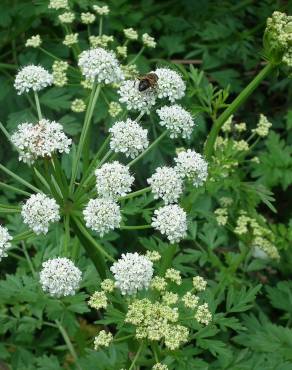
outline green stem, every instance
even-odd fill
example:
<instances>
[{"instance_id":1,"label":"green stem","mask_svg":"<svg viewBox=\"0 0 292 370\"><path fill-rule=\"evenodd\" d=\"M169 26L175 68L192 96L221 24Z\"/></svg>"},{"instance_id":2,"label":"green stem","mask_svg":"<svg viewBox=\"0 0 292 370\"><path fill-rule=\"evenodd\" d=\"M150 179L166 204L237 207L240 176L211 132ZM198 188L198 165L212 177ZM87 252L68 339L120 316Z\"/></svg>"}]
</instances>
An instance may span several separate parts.
<instances>
[{"instance_id":1,"label":"green stem","mask_svg":"<svg viewBox=\"0 0 292 370\"><path fill-rule=\"evenodd\" d=\"M28 188L35 192L41 192L41 190L35 187L17 175L11 171L6 168L6 167L1 164L0 165L0 169L7 174Z\"/></svg>"},{"instance_id":2,"label":"green stem","mask_svg":"<svg viewBox=\"0 0 292 370\"><path fill-rule=\"evenodd\" d=\"M30 269L33 276L34 277L36 277L36 272L31 259L28 253L24 242L21 243L22 246L22 250L25 257L28 265Z\"/></svg>"},{"instance_id":3,"label":"green stem","mask_svg":"<svg viewBox=\"0 0 292 370\"><path fill-rule=\"evenodd\" d=\"M127 165L130 167L132 166L143 157L156 145L165 137L168 132L166 129L157 139L153 141L151 145L149 145L147 149L134 159Z\"/></svg>"},{"instance_id":4,"label":"green stem","mask_svg":"<svg viewBox=\"0 0 292 370\"><path fill-rule=\"evenodd\" d=\"M136 230L149 229L153 227L150 225L137 225L131 226L123 225L125 226L121 226L120 229L123 230Z\"/></svg>"},{"instance_id":5,"label":"green stem","mask_svg":"<svg viewBox=\"0 0 292 370\"><path fill-rule=\"evenodd\" d=\"M151 187L149 186L134 192L132 192L126 195L119 198L119 200L124 200L129 199L134 197L139 196L148 192L151 191Z\"/></svg>"},{"instance_id":6,"label":"green stem","mask_svg":"<svg viewBox=\"0 0 292 370\"><path fill-rule=\"evenodd\" d=\"M131 335L127 335L119 338L115 338L114 341L114 343L120 342L134 337L134 336L132 333Z\"/></svg>"},{"instance_id":7,"label":"green stem","mask_svg":"<svg viewBox=\"0 0 292 370\"><path fill-rule=\"evenodd\" d=\"M175 244L170 244L166 249L162 257L162 262L160 266L159 275L163 276L168 268L171 266L172 262L177 250L177 245Z\"/></svg>"},{"instance_id":8,"label":"green stem","mask_svg":"<svg viewBox=\"0 0 292 370\"><path fill-rule=\"evenodd\" d=\"M2 182L0 182L0 188L13 191L14 192L24 195L29 197L31 194L25 191L15 187Z\"/></svg>"},{"instance_id":9,"label":"green stem","mask_svg":"<svg viewBox=\"0 0 292 370\"><path fill-rule=\"evenodd\" d=\"M129 366L129 370L132 370L134 368L135 364L139 357L143 348L144 343L142 341L137 352L132 362L130 368Z\"/></svg>"},{"instance_id":10,"label":"green stem","mask_svg":"<svg viewBox=\"0 0 292 370\"><path fill-rule=\"evenodd\" d=\"M103 16L100 16L99 29L99 36L103 35L102 34L103 24Z\"/></svg>"},{"instance_id":11,"label":"green stem","mask_svg":"<svg viewBox=\"0 0 292 370\"><path fill-rule=\"evenodd\" d=\"M65 232L64 245L63 252L65 257L69 256L68 255L68 248L70 240L70 216L68 215L66 215L64 219L64 226Z\"/></svg>"},{"instance_id":12,"label":"green stem","mask_svg":"<svg viewBox=\"0 0 292 370\"><path fill-rule=\"evenodd\" d=\"M87 230L79 220L75 217L73 217L75 222L80 230L86 238L87 239L94 245L96 249L110 261L115 263L115 259L104 250L95 240L89 233Z\"/></svg>"},{"instance_id":13,"label":"green stem","mask_svg":"<svg viewBox=\"0 0 292 370\"><path fill-rule=\"evenodd\" d=\"M17 242L25 240L29 238L30 237L35 236L34 232L33 232L29 230L28 230L13 237L12 242L13 243L17 243Z\"/></svg>"},{"instance_id":14,"label":"green stem","mask_svg":"<svg viewBox=\"0 0 292 370\"><path fill-rule=\"evenodd\" d=\"M93 113L95 106L101 87L101 85L96 86L95 82L90 96L90 100L88 105L82 130L79 143L76 154L72 168L72 175L70 185L70 194L72 194L77 174L78 167L83 149L88 133L90 126L90 124Z\"/></svg>"},{"instance_id":15,"label":"green stem","mask_svg":"<svg viewBox=\"0 0 292 370\"><path fill-rule=\"evenodd\" d=\"M11 138L10 135L2 123L0 121L0 128L1 130L4 134L8 140L10 142L11 142Z\"/></svg>"},{"instance_id":16,"label":"green stem","mask_svg":"<svg viewBox=\"0 0 292 370\"><path fill-rule=\"evenodd\" d=\"M38 115L38 119L41 120L42 120L42 115L40 105L38 94L35 90L34 92L34 96L37 110Z\"/></svg>"},{"instance_id":17,"label":"green stem","mask_svg":"<svg viewBox=\"0 0 292 370\"><path fill-rule=\"evenodd\" d=\"M141 55L145 49L144 45L137 54L128 64L129 65L133 64Z\"/></svg>"},{"instance_id":18,"label":"green stem","mask_svg":"<svg viewBox=\"0 0 292 370\"><path fill-rule=\"evenodd\" d=\"M253 92L258 86L261 82L273 69L275 65L268 63L258 74L235 99L217 119L213 125L209 135L206 142L205 149L205 155L207 159L210 159L213 153L216 140L220 130L223 125L227 120L245 101Z\"/></svg>"},{"instance_id":19,"label":"green stem","mask_svg":"<svg viewBox=\"0 0 292 370\"><path fill-rule=\"evenodd\" d=\"M74 359L77 367L80 370L82 370L82 368L78 363L78 357L73 345L71 341L67 332L60 322L61 321L55 320L55 322L59 330L62 335L65 342L67 346L69 351Z\"/></svg>"}]
</instances>

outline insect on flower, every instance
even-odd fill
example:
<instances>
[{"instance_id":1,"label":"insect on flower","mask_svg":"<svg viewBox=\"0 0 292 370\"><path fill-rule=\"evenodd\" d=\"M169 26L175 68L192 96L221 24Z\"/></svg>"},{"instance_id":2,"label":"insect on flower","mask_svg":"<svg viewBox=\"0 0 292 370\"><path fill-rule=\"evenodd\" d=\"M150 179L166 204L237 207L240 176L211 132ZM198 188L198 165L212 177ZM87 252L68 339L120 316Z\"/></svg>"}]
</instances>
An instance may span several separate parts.
<instances>
[{"instance_id":1,"label":"insect on flower","mask_svg":"<svg viewBox=\"0 0 292 370\"><path fill-rule=\"evenodd\" d=\"M154 73L149 73L145 75L138 77L139 82L138 86L138 90L141 92L146 90L150 88L155 88L157 85L158 80L158 76Z\"/></svg>"}]
</instances>

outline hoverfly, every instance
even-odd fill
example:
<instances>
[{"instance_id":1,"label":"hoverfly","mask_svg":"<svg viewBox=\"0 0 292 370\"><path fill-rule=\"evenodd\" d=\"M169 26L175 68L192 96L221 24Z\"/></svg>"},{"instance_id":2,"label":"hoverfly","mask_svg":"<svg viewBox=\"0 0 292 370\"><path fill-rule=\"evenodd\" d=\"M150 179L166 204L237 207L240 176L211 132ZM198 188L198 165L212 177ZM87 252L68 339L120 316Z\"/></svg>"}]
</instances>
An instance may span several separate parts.
<instances>
[{"instance_id":1,"label":"hoverfly","mask_svg":"<svg viewBox=\"0 0 292 370\"><path fill-rule=\"evenodd\" d=\"M155 88L157 85L158 80L158 76L154 73L152 72L145 75L138 77L139 82L138 86L138 90L141 92L145 91L150 88Z\"/></svg>"}]
</instances>

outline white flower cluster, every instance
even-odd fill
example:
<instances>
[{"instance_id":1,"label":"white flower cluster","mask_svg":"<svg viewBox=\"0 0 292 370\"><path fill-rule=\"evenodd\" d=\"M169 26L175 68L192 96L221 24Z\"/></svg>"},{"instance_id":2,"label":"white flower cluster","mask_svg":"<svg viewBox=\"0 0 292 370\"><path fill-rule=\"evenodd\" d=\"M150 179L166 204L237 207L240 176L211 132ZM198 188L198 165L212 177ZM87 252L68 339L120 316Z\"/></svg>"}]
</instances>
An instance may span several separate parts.
<instances>
[{"instance_id":1,"label":"white flower cluster","mask_svg":"<svg viewBox=\"0 0 292 370\"><path fill-rule=\"evenodd\" d=\"M81 52L79 57L78 64L81 69L82 73L86 79L91 80L95 80L100 83L102 82L106 84L116 83L121 81L124 77L118 61L116 57L113 52L107 51L101 48L96 48Z\"/></svg>"},{"instance_id":2,"label":"white flower cluster","mask_svg":"<svg viewBox=\"0 0 292 370\"><path fill-rule=\"evenodd\" d=\"M58 18L59 19L61 23L67 24L71 24L74 20L75 18L75 14L72 12L64 12L64 13L59 15Z\"/></svg>"},{"instance_id":3,"label":"white flower cluster","mask_svg":"<svg viewBox=\"0 0 292 370\"><path fill-rule=\"evenodd\" d=\"M166 128L169 130L171 138L176 138L180 136L184 138L189 138L193 130L195 124L190 113L188 112L179 105L173 105L171 106L165 106L161 108L156 111L160 119L159 125L167 127Z\"/></svg>"},{"instance_id":4,"label":"white flower cluster","mask_svg":"<svg viewBox=\"0 0 292 370\"><path fill-rule=\"evenodd\" d=\"M50 122L49 120L43 119L35 125L31 123L23 123L19 125L18 129L11 137L11 142L15 145L19 152L19 160L31 164L38 158L50 157L55 152L64 153L68 153L72 140L70 139L64 134L62 125L54 121Z\"/></svg>"},{"instance_id":5,"label":"white flower cluster","mask_svg":"<svg viewBox=\"0 0 292 370\"><path fill-rule=\"evenodd\" d=\"M117 153L122 153L126 155L126 157L134 158L148 147L149 143L147 136L148 133L146 129L144 129L137 123L130 119L125 120L127 121L120 121L115 123L112 128L108 129L111 134L110 145L111 150Z\"/></svg>"},{"instance_id":6,"label":"white flower cluster","mask_svg":"<svg viewBox=\"0 0 292 370\"><path fill-rule=\"evenodd\" d=\"M208 175L208 164L204 159L201 154L195 152L189 149L187 151L183 151L179 152L177 158L175 158L176 165L175 168L177 172L181 174L182 177L187 177L192 182L195 187L201 186L206 180Z\"/></svg>"},{"instance_id":7,"label":"white flower cluster","mask_svg":"<svg viewBox=\"0 0 292 370\"><path fill-rule=\"evenodd\" d=\"M269 122L269 121L265 115L261 114L260 115L260 116L256 129L251 130L257 134L257 135L261 137L265 137L268 135L269 131L269 130L272 126L271 122Z\"/></svg>"},{"instance_id":8,"label":"white flower cluster","mask_svg":"<svg viewBox=\"0 0 292 370\"><path fill-rule=\"evenodd\" d=\"M120 206L114 201L110 199L99 198L97 199L91 199L83 211L84 218L86 223L86 226L97 232L102 236L112 230L119 227L121 220Z\"/></svg>"},{"instance_id":9,"label":"white flower cluster","mask_svg":"<svg viewBox=\"0 0 292 370\"><path fill-rule=\"evenodd\" d=\"M26 47L31 47L36 48L40 46L42 42L41 38L39 34L33 36L28 39L27 40L25 44Z\"/></svg>"},{"instance_id":10,"label":"white flower cluster","mask_svg":"<svg viewBox=\"0 0 292 370\"><path fill-rule=\"evenodd\" d=\"M153 273L153 264L149 259L144 256L139 255L136 251L136 253L130 253L122 254L122 257L118 261L114 263L110 269L113 274L115 279L115 283L116 287L120 289L123 295L132 295L137 293L137 291L144 289L148 289Z\"/></svg>"},{"instance_id":11,"label":"white flower cluster","mask_svg":"<svg viewBox=\"0 0 292 370\"><path fill-rule=\"evenodd\" d=\"M140 92L138 89L138 84L136 80L125 80L121 85L117 93L120 95L119 102L126 104L127 109L131 111L137 111L148 114L150 113L150 109L155 105L156 99L156 94L154 89L148 89L144 91Z\"/></svg>"},{"instance_id":12,"label":"white flower cluster","mask_svg":"<svg viewBox=\"0 0 292 370\"><path fill-rule=\"evenodd\" d=\"M106 163L100 168L95 171L96 181L96 186L97 192L100 197L115 199L125 195L131 191L131 187L134 181L134 177L130 174L128 166L123 165L117 161L110 163Z\"/></svg>"},{"instance_id":13,"label":"white flower cluster","mask_svg":"<svg viewBox=\"0 0 292 370\"><path fill-rule=\"evenodd\" d=\"M86 110L86 106L85 102L81 99L74 99L76 100L72 101L71 105L71 109L72 111L77 113L84 112Z\"/></svg>"},{"instance_id":14,"label":"white flower cluster","mask_svg":"<svg viewBox=\"0 0 292 370\"><path fill-rule=\"evenodd\" d=\"M23 222L28 225L30 229L34 231L37 234L46 234L48 231L49 224L55 222L59 221L60 217L59 210L59 206L54 199L50 198L42 193L38 193L30 196L30 197L22 207L21 214L23 218Z\"/></svg>"},{"instance_id":15,"label":"white flower cluster","mask_svg":"<svg viewBox=\"0 0 292 370\"><path fill-rule=\"evenodd\" d=\"M145 46L150 48L154 48L156 47L156 43L154 38L147 33L144 33L142 36L142 41L144 45Z\"/></svg>"},{"instance_id":16,"label":"white flower cluster","mask_svg":"<svg viewBox=\"0 0 292 370\"><path fill-rule=\"evenodd\" d=\"M186 236L187 226L187 221L186 212L182 208L175 204L176 205L167 205L158 209L154 211L154 215L152 218L152 226L166 236L171 243L175 243L179 241Z\"/></svg>"},{"instance_id":17,"label":"white flower cluster","mask_svg":"<svg viewBox=\"0 0 292 370\"><path fill-rule=\"evenodd\" d=\"M95 15L89 12L85 12L87 13L81 13L81 20L83 24L91 24L95 21L96 17Z\"/></svg>"},{"instance_id":18,"label":"white flower cluster","mask_svg":"<svg viewBox=\"0 0 292 370\"><path fill-rule=\"evenodd\" d=\"M68 0L50 0L50 2L48 6L48 8L54 9L56 10L64 8L68 8Z\"/></svg>"},{"instance_id":19,"label":"white flower cluster","mask_svg":"<svg viewBox=\"0 0 292 370\"><path fill-rule=\"evenodd\" d=\"M65 45L69 47L73 47L71 46L78 43L78 35L79 37L78 33L72 33L67 35L66 35L64 40L63 43Z\"/></svg>"},{"instance_id":20,"label":"white flower cluster","mask_svg":"<svg viewBox=\"0 0 292 370\"><path fill-rule=\"evenodd\" d=\"M43 291L54 297L61 297L70 295L74 295L79 286L81 281L82 275L81 271L76 267L72 261L67 258L54 258L42 263L42 269L40 273L40 282L42 286Z\"/></svg>"},{"instance_id":21,"label":"white flower cluster","mask_svg":"<svg viewBox=\"0 0 292 370\"><path fill-rule=\"evenodd\" d=\"M158 81L157 92L159 98L168 98L170 102L174 102L175 100L180 99L184 96L186 87L184 82L181 76L176 72L168 68L159 68L154 71L158 77Z\"/></svg>"},{"instance_id":22,"label":"white flower cluster","mask_svg":"<svg viewBox=\"0 0 292 370\"><path fill-rule=\"evenodd\" d=\"M95 338L94 341L94 349L99 351L100 347L109 347L110 344L113 340L113 335L109 332L104 331L106 330L101 330Z\"/></svg>"},{"instance_id":23,"label":"white flower cluster","mask_svg":"<svg viewBox=\"0 0 292 370\"><path fill-rule=\"evenodd\" d=\"M9 233L7 228L0 225L0 262L3 257L7 257L7 250L12 247L11 246L10 240L12 240L12 238Z\"/></svg>"},{"instance_id":24,"label":"white flower cluster","mask_svg":"<svg viewBox=\"0 0 292 370\"><path fill-rule=\"evenodd\" d=\"M15 79L14 86L17 91L18 95L22 95L25 91L26 93L32 90L36 92L41 90L46 87L52 85L53 81L53 77L47 70L40 66L29 65L22 68L17 74Z\"/></svg>"},{"instance_id":25,"label":"white flower cluster","mask_svg":"<svg viewBox=\"0 0 292 370\"><path fill-rule=\"evenodd\" d=\"M163 166L165 167L158 167L155 172L147 181L150 186L155 199L161 198L166 204L173 203L177 202L179 198L183 191L183 182L181 176L176 172L174 168Z\"/></svg>"},{"instance_id":26,"label":"white flower cluster","mask_svg":"<svg viewBox=\"0 0 292 370\"><path fill-rule=\"evenodd\" d=\"M108 6L106 5L103 6L93 5L93 8L95 12L99 15L108 15L110 10Z\"/></svg>"},{"instance_id":27,"label":"white flower cluster","mask_svg":"<svg viewBox=\"0 0 292 370\"><path fill-rule=\"evenodd\" d=\"M137 31L132 28L128 28L123 30L125 37L130 40L136 40L138 39L138 35Z\"/></svg>"}]
</instances>

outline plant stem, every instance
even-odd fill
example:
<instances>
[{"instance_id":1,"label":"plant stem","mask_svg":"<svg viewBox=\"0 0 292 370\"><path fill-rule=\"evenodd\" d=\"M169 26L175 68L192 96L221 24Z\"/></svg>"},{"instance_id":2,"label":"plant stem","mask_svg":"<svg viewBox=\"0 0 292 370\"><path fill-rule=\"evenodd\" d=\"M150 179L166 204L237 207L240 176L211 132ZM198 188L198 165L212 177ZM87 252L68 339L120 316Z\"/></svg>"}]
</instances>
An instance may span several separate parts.
<instances>
[{"instance_id":1,"label":"plant stem","mask_svg":"<svg viewBox=\"0 0 292 370\"><path fill-rule=\"evenodd\" d=\"M103 24L103 16L100 16L99 27L99 36L103 35L102 34Z\"/></svg>"},{"instance_id":2,"label":"plant stem","mask_svg":"<svg viewBox=\"0 0 292 370\"><path fill-rule=\"evenodd\" d=\"M6 189L29 197L31 194L25 191L15 187L2 182L0 182L0 188Z\"/></svg>"},{"instance_id":3,"label":"plant stem","mask_svg":"<svg viewBox=\"0 0 292 370\"><path fill-rule=\"evenodd\" d=\"M7 174L19 182L35 192L41 192L41 190L35 187L17 175L13 172L9 170L4 166L1 163L0 165L0 169Z\"/></svg>"},{"instance_id":4,"label":"plant stem","mask_svg":"<svg viewBox=\"0 0 292 370\"><path fill-rule=\"evenodd\" d=\"M162 262L159 271L159 275L162 276L164 275L167 269L171 266L172 262L177 250L177 245L175 244L170 244L166 249L164 253L163 252L162 260L161 258Z\"/></svg>"},{"instance_id":5,"label":"plant stem","mask_svg":"<svg viewBox=\"0 0 292 370\"><path fill-rule=\"evenodd\" d=\"M223 125L227 120L245 101L253 92L261 82L273 69L275 65L268 63L258 74L235 99L225 110L217 119L213 125L211 130L208 136L205 147L205 155L207 159L210 159L213 153L214 149L215 142L220 130Z\"/></svg>"},{"instance_id":6,"label":"plant stem","mask_svg":"<svg viewBox=\"0 0 292 370\"><path fill-rule=\"evenodd\" d=\"M38 94L35 90L34 92L34 96L37 110L38 115L38 119L40 120L42 119L42 115L40 105Z\"/></svg>"},{"instance_id":7,"label":"plant stem","mask_svg":"<svg viewBox=\"0 0 292 370\"><path fill-rule=\"evenodd\" d=\"M114 262L115 262L115 259L104 250L95 240L88 232L86 228L83 226L81 222L74 217L75 222L77 223L78 227L83 234L91 243L95 245L96 249L108 259L109 261Z\"/></svg>"},{"instance_id":8,"label":"plant stem","mask_svg":"<svg viewBox=\"0 0 292 370\"><path fill-rule=\"evenodd\" d=\"M121 226L120 229L123 230L136 230L149 229L153 227L150 225L137 225L131 226L123 225L125 226Z\"/></svg>"},{"instance_id":9,"label":"plant stem","mask_svg":"<svg viewBox=\"0 0 292 370\"><path fill-rule=\"evenodd\" d=\"M22 246L22 250L30 269L33 276L34 277L36 277L36 272L33 265L32 261L28 253L24 242L21 243Z\"/></svg>"},{"instance_id":10,"label":"plant stem","mask_svg":"<svg viewBox=\"0 0 292 370\"><path fill-rule=\"evenodd\" d=\"M17 235L13 237L12 242L12 243L16 243L17 242L22 241L29 238L30 237L35 235L33 231L27 230L29 231L22 232L24 233L17 234Z\"/></svg>"},{"instance_id":11,"label":"plant stem","mask_svg":"<svg viewBox=\"0 0 292 370\"><path fill-rule=\"evenodd\" d=\"M62 335L65 342L67 346L69 351L74 359L77 367L78 367L79 370L82 370L82 368L78 363L78 357L75 350L73 345L71 341L67 332L60 322L59 320L55 320L55 322L59 330Z\"/></svg>"},{"instance_id":12,"label":"plant stem","mask_svg":"<svg viewBox=\"0 0 292 370\"><path fill-rule=\"evenodd\" d=\"M65 257L69 256L68 255L68 248L70 240L70 216L67 214L64 219L64 226L65 232L64 245L63 252Z\"/></svg>"},{"instance_id":13,"label":"plant stem","mask_svg":"<svg viewBox=\"0 0 292 370\"><path fill-rule=\"evenodd\" d=\"M138 161L145 155L156 145L165 137L168 132L166 129L157 139L153 141L151 145L149 145L147 149L134 159L127 165L130 167L132 166Z\"/></svg>"},{"instance_id":14,"label":"plant stem","mask_svg":"<svg viewBox=\"0 0 292 370\"><path fill-rule=\"evenodd\" d=\"M132 192L126 195L119 198L120 201L123 200L129 199L134 197L139 196L148 192L151 191L151 187L149 186L134 192Z\"/></svg>"},{"instance_id":15,"label":"plant stem","mask_svg":"<svg viewBox=\"0 0 292 370\"><path fill-rule=\"evenodd\" d=\"M129 370L132 370L134 368L135 364L138 359L143 348L143 344L144 344L142 341L137 352L132 362L130 368L129 366Z\"/></svg>"},{"instance_id":16,"label":"plant stem","mask_svg":"<svg viewBox=\"0 0 292 370\"><path fill-rule=\"evenodd\" d=\"M81 134L79 144L77 148L77 152L75 157L74 160L72 168L72 175L70 185L70 194L72 194L73 189L77 174L78 167L83 149L88 133L90 127L90 123L93 113L96 102L101 88L101 85L96 86L95 82L90 96L90 100L87 109L85 117L84 123Z\"/></svg>"},{"instance_id":17,"label":"plant stem","mask_svg":"<svg viewBox=\"0 0 292 370\"><path fill-rule=\"evenodd\" d=\"M11 142L11 138L10 135L2 123L0 121L0 128L1 130L4 134L8 140L10 142Z\"/></svg>"},{"instance_id":18,"label":"plant stem","mask_svg":"<svg viewBox=\"0 0 292 370\"><path fill-rule=\"evenodd\" d=\"M119 338L115 338L114 341L114 343L120 342L134 337L134 336L132 333L131 335L127 335Z\"/></svg>"},{"instance_id":19,"label":"plant stem","mask_svg":"<svg viewBox=\"0 0 292 370\"><path fill-rule=\"evenodd\" d=\"M128 64L129 65L133 64L141 55L145 49L144 45L137 54Z\"/></svg>"}]
</instances>

